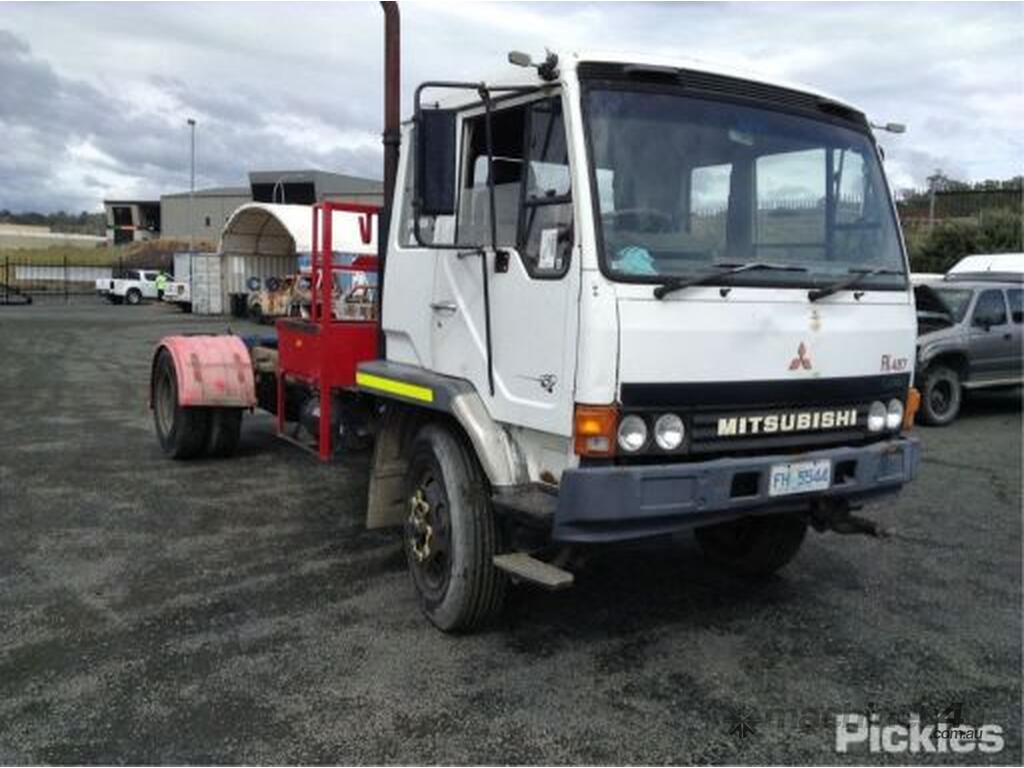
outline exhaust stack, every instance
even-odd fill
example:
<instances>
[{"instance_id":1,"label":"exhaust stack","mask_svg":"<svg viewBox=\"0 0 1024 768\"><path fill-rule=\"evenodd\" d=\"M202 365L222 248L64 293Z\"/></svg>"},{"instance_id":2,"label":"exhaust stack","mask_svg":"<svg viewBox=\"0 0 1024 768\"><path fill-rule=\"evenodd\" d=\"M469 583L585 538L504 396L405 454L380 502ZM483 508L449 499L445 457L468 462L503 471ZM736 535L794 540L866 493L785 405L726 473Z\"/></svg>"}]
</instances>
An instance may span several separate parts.
<instances>
[{"instance_id":1,"label":"exhaust stack","mask_svg":"<svg viewBox=\"0 0 1024 768\"><path fill-rule=\"evenodd\" d=\"M389 0L380 2L385 18L384 115L383 143L384 147L384 201L379 219L378 242L378 299L379 305L378 318L382 318L386 270L386 257L399 155L400 135L400 16L397 2ZM379 356L382 360L386 357L385 337L382 328L379 337Z\"/></svg>"}]
</instances>

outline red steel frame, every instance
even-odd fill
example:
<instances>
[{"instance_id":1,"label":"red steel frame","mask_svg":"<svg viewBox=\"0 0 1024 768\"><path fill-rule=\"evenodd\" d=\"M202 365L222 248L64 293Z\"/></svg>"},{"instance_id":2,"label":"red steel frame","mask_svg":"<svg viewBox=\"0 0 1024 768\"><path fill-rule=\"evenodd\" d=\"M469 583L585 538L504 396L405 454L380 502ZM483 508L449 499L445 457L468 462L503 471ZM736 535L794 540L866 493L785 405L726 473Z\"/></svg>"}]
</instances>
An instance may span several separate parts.
<instances>
[{"instance_id":1,"label":"red steel frame","mask_svg":"<svg viewBox=\"0 0 1024 768\"><path fill-rule=\"evenodd\" d=\"M311 296L310 319L282 318L276 322L278 340L277 399L277 433L285 438L285 379L301 381L319 392L320 404L318 455L321 460L329 460L333 454L331 426L332 407L331 392L337 389L354 388L356 368L359 362L377 358L380 306L376 307L378 320L333 319L333 298L334 272L378 273L378 263L375 255L358 255L351 264L334 265L333 232L333 212L338 211L359 215L360 240L367 246L372 242L373 216L379 216L379 206L324 201L313 206L313 219L311 263Z\"/></svg>"}]
</instances>

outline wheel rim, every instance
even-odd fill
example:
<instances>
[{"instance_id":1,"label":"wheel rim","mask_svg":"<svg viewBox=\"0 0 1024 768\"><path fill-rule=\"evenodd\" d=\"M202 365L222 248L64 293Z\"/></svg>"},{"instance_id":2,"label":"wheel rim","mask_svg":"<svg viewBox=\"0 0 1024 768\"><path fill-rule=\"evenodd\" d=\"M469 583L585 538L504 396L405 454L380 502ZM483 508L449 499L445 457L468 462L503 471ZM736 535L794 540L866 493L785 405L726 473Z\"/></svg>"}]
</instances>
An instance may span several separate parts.
<instances>
[{"instance_id":1,"label":"wheel rim","mask_svg":"<svg viewBox=\"0 0 1024 768\"><path fill-rule=\"evenodd\" d=\"M422 474L409 501L409 515L405 528L405 535L409 561L417 583L426 598L433 600L442 599L448 586L450 567L450 527L449 506L446 492L441 480L429 469Z\"/></svg>"},{"instance_id":2,"label":"wheel rim","mask_svg":"<svg viewBox=\"0 0 1024 768\"><path fill-rule=\"evenodd\" d=\"M155 408L158 426L163 436L168 434L172 431L175 406L175 396L174 385L171 372L164 367L157 382L155 398Z\"/></svg>"},{"instance_id":3,"label":"wheel rim","mask_svg":"<svg viewBox=\"0 0 1024 768\"><path fill-rule=\"evenodd\" d=\"M929 399L932 411L940 415L947 413L950 408L953 398L952 386L947 380L942 380L935 383L932 388Z\"/></svg>"}]
</instances>

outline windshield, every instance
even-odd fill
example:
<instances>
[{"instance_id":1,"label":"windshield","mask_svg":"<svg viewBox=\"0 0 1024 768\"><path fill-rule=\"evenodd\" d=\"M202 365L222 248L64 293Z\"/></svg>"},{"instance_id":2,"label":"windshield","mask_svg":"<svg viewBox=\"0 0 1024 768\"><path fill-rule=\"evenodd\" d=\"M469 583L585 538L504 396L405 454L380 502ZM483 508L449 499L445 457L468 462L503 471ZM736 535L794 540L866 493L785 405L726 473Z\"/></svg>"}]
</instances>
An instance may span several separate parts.
<instances>
[{"instance_id":1,"label":"windshield","mask_svg":"<svg viewBox=\"0 0 1024 768\"><path fill-rule=\"evenodd\" d=\"M888 193L870 137L832 123L776 111L684 96L665 90L629 90L594 85L586 91L586 112L599 211L605 272L617 279L654 282L703 274L719 265L762 262L800 267L799 271L751 271L722 279L734 283L821 285L849 275L851 271L880 269L899 273L874 275L863 282L874 287L905 287L904 262Z\"/></svg>"},{"instance_id":2,"label":"windshield","mask_svg":"<svg viewBox=\"0 0 1024 768\"><path fill-rule=\"evenodd\" d=\"M933 288L934 292L938 295L942 302L948 309L955 323L959 323L963 321L970 303L972 296L972 291L965 289Z\"/></svg>"}]
</instances>

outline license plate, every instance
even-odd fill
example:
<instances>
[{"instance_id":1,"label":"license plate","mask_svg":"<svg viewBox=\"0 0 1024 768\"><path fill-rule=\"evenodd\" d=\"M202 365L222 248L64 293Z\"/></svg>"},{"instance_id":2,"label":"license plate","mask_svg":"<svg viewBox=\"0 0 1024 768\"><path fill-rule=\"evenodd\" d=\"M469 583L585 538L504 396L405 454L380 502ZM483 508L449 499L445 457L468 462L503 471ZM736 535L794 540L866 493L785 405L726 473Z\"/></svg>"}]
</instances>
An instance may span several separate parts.
<instances>
[{"instance_id":1,"label":"license plate","mask_svg":"<svg viewBox=\"0 0 1024 768\"><path fill-rule=\"evenodd\" d=\"M773 465L770 470L769 485L769 496L778 496L829 489L831 482L831 460L816 460Z\"/></svg>"}]
</instances>

